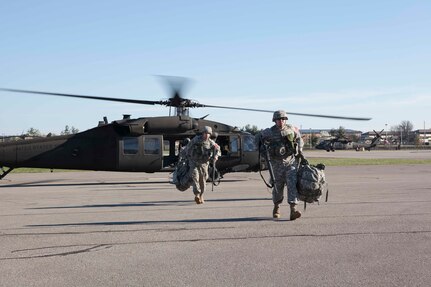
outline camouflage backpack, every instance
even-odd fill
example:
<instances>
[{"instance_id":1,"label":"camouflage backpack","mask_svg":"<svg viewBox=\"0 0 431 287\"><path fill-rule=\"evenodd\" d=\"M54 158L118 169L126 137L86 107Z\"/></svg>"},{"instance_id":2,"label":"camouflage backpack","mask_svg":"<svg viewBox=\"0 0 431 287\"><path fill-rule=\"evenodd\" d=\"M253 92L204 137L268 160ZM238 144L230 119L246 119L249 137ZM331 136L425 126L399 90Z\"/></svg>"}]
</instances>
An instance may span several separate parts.
<instances>
[{"instance_id":1,"label":"camouflage backpack","mask_svg":"<svg viewBox=\"0 0 431 287\"><path fill-rule=\"evenodd\" d=\"M326 192L326 202L327 200L328 190L324 172L325 166L322 164L315 165L310 165L306 162L302 162L299 167L297 175L297 181L298 199L307 203L319 202L319 200L323 193Z\"/></svg>"},{"instance_id":2,"label":"camouflage backpack","mask_svg":"<svg viewBox=\"0 0 431 287\"><path fill-rule=\"evenodd\" d=\"M180 157L180 158L173 173L172 179L172 183L175 184L177 189L181 191L184 191L188 189L192 184L192 180L191 173L189 165L188 160Z\"/></svg>"}]
</instances>

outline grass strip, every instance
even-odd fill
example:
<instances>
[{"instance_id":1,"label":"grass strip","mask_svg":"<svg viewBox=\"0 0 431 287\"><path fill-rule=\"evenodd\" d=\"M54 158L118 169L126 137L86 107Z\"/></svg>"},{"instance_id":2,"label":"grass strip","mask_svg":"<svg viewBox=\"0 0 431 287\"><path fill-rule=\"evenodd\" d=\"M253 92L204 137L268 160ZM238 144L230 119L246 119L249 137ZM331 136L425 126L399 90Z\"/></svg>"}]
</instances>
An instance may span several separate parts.
<instances>
[{"instance_id":1,"label":"grass strip","mask_svg":"<svg viewBox=\"0 0 431 287\"><path fill-rule=\"evenodd\" d=\"M344 166L367 165L403 165L424 164L431 164L431 159L390 159L392 158L384 159L375 159L353 158L310 158L306 160L308 160L310 164L314 164L322 163L328 166Z\"/></svg>"}]
</instances>

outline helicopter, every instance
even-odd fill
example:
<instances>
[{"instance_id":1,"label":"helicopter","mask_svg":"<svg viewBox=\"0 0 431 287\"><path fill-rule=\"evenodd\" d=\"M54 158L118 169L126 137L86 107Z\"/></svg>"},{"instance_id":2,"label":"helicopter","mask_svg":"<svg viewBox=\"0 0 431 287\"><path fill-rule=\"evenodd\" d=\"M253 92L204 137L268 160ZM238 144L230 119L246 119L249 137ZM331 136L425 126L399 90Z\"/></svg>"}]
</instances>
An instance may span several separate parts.
<instances>
[{"instance_id":1,"label":"helicopter","mask_svg":"<svg viewBox=\"0 0 431 287\"><path fill-rule=\"evenodd\" d=\"M327 151L328 152L334 152L336 147L343 146L341 147L348 148L349 146L357 151L360 151L365 150L370 151L377 146L377 144L381 137L381 135L384 130L382 128L382 131L378 132L374 131L375 135L371 140L370 144L363 144L355 142L347 138L343 137L336 137L329 139L323 140L318 144L316 145L316 149L322 149Z\"/></svg>"},{"instance_id":2,"label":"helicopter","mask_svg":"<svg viewBox=\"0 0 431 287\"><path fill-rule=\"evenodd\" d=\"M169 99L157 101L93 96L6 88L0 88L0 92L33 94L62 97L67 97L148 105L160 105L175 109L175 115L152 117L144 117L133 119L128 115L124 115L122 119L109 122L105 116L96 127L71 135L54 136L0 143L0 180L16 168L26 167L56 169L68 169L106 171L141 172L151 173L163 171L173 171L178 160L182 142L187 138L192 138L205 126L209 126L217 134L216 141L221 148L222 154L217 162L216 167L220 175L231 172L251 172L258 171L261 166L261 162L254 136L235 127L222 123L205 119L207 117L194 118L189 115L189 108L207 108L230 109L244 111L274 113L269 110L225 106L207 105L182 97L181 94L186 78L175 77L167 80L172 95ZM370 118L361 118L297 113L289 112L294 115L353 120L370 120Z\"/></svg>"},{"instance_id":3,"label":"helicopter","mask_svg":"<svg viewBox=\"0 0 431 287\"><path fill-rule=\"evenodd\" d=\"M346 138L336 137L328 139L326 139L321 141L317 144L315 148L318 149L323 149L327 151L328 152L334 152L336 143L340 143L341 145L345 145L352 142L352 141Z\"/></svg>"},{"instance_id":4,"label":"helicopter","mask_svg":"<svg viewBox=\"0 0 431 287\"><path fill-rule=\"evenodd\" d=\"M356 144L354 145L354 149L357 151L361 151L365 150L367 151L371 151L371 149L375 148L380 140L382 136L384 129L383 129L379 132L378 132L374 130L372 131L376 134L375 135L371 140L370 144Z\"/></svg>"}]
</instances>

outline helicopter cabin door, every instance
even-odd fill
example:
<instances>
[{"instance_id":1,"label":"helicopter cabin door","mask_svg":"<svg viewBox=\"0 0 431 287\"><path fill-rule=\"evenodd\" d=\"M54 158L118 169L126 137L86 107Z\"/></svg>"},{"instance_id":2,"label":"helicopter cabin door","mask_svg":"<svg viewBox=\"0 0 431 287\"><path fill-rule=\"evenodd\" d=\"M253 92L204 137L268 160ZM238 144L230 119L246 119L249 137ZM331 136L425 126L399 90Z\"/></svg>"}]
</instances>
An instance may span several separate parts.
<instances>
[{"instance_id":1,"label":"helicopter cabin door","mask_svg":"<svg viewBox=\"0 0 431 287\"><path fill-rule=\"evenodd\" d=\"M121 137L119 143L119 169L125 171L131 171L154 172L161 171L163 159L162 150L163 137L159 135L144 135L146 136L130 137Z\"/></svg>"}]
</instances>

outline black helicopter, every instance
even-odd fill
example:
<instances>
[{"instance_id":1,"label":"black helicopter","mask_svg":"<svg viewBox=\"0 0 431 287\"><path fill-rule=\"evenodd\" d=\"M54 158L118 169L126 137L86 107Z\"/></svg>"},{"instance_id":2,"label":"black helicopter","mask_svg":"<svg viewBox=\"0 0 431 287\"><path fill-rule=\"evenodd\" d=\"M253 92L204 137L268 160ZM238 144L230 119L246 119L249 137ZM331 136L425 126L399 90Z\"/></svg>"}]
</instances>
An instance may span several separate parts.
<instances>
[{"instance_id":1,"label":"black helicopter","mask_svg":"<svg viewBox=\"0 0 431 287\"><path fill-rule=\"evenodd\" d=\"M352 142L352 141L346 138L337 137L333 137L333 138L323 140L318 143L315 148L318 149L322 149L327 151L328 152L332 151L333 152L335 151L336 145L345 145Z\"/></svg>"},{"instance_id":2,"label":"black helicopter","mask_svg":"<svg viewBox=\"0 0 431 287\"><path fill-rule=\"evenodd\" d=\"M371 149L375 148L380 140L382 136L384 130L383 128L380 132L376 132L374 129L375 136L372 138L370 143L368 144L355 144L353 148L357 151L361 151L365 150L367 151L371 151Z\"/></svg>"},{"instance_id":3,"label":"black helicopter","mask_svg":"<svg viewBox=\"0 0 431 287\"><path fill-rule=\"evenodd\" d=\"M381 135L383 131L383 128L382 131L379 133L374 130L375 135L371 140L370 144L365 144L354 142L351 140L347 138L343 137L336 137L324 140L323 140L316 145L316 149L322 149L327 151L328 152L334 152L337 147L340 148L340 145L343 149L347 149L350 144L350 148L354 149L357 151L367 150L368 151L376 147L381 137Z\"/></svg>"},{"instance_id":4,"label":"black helicopter","mask_svg":"<svg viewBox=\"0 0 431 287\"><path fill-rule=\"evenodd\" d=\"M257 109L224 106L206 105L181 97L181 90L184 85L185 78L174 77L175 81L168 80L169 87L172 93L171 99L158 101L113 98L17 89L0 88L2 92L34 94L120 102L148 105L161 105L175 108L176 114L172 116L148 117L133 119L126 115L123 119L109 123L106 117L96 127L73 135L55 136L42 138L0 143L0 180L15 168L26 167L32 167L54 169L68 169L110 171L147 172L172 171L177 161L182 141L187 138L193 138L203 126L210 126L217 135L216 141L221 147L222 155L217 162L217 168L220 174L243 171L249 172L259 170L260 166L259 152L254 142L254 136L229 125L200 118L193 118L189 116L189 108L214 108L273 113L273 111ZM369 118L359 118L297 113L289 113L293 115L355 120L369 120Z\"/></svg>"}]
</instances>

